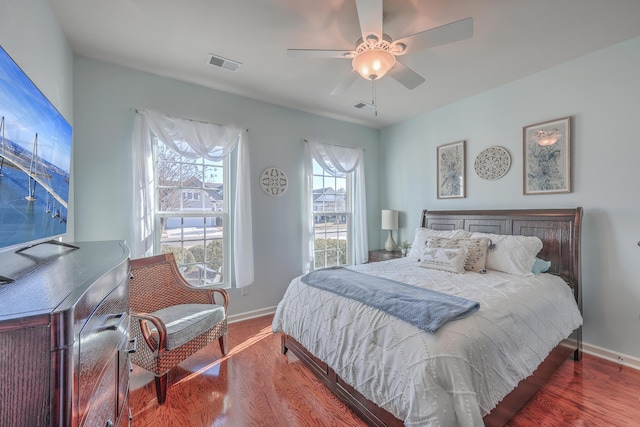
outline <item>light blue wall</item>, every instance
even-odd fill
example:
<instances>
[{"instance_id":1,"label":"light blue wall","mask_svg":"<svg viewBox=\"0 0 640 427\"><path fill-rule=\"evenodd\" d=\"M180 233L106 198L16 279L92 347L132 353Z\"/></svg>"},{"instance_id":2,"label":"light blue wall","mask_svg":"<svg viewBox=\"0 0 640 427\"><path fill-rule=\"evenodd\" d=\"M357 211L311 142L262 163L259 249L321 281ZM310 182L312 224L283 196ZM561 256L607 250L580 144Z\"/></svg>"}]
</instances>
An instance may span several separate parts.
<instances>
[{"instance_id":1,"label":"light blue wall","mask_svg":"<svg viewBox=\"0 0 640 427\"><path fill-rule=\"evenodd\" d=\"M66 119L73 126L73 107L72 76L73 56L58 22L49 5L48 0L1 0L0 5L0 44L39 89ZM68 217L66 241L74 241L73 178L73 168L71 174Z\"/></svg>"},{"instance_id":2,"label":"light blue wall","mask_svg":"<svg viewBox=\"0 0 640 427\"><path fill-rule=\"evenodd\" d=\"M131 213L133 204L132 185L131 135L134 117L131 107L150 108L172 115L222 124L234 123L249 129L249 143L252 183L253 228L256 283L249 288L249 295L243 296L235 289L231 290L230 315L276 306L291 279L301 273L301 216L304 138L310 138L343 145L363 147L365 151L368 216L379 215L377 168L379 164L379 131L280 107L77 56L74 62L75 165L76 181L76 236L78 240L123 239L130 240ZM264 194L257 179L263 169L269 166L281 167L289 178L289 188L283 196L275 198ZM375 245L379 234L379 223L369 223L369 234Z\"/></svg>"},{"instance_id":3,"label":"light blue wall","mask_svg":"<svg viewBox=\"0 0 640 427\"><path fill-rule=\"evenodd\" d=\"M285 169L292 185L282 198L266 197L254 181L254 237L256 241L256 284L247 296L232 295L231 314L275 305L300 266L299 246L302 138L323 139L346 145L364 146L366 155L370 247L382 247L385 236L379 230L380 208L401 210L399 239L411 239L422 208L445 209L562 207L583 206L585 210L583 229L583 278L586 343L640 358L640 281L636 272L640 259L640 205L638 185L640 181L638 128L640 111L640 39L634 39L389 128L380 132L278 107L83 58L74 59L58 23L46 0L5 0L0 3L0 43L74 127L74 165L72 169L72 205L68 240L72 240L75 223L76 240L129 239L129 214L132 205L130 143L132 120L131 107L152 107L171 114L222 123L235 122L250 129L252 174L254 179L264 167L272 165ZM567 195L522 196L522 126L569 115L573 117L573 192ZM467 199L437 200L435 190L435 146L463 139L467 141ZM478 152L493 144L508 148L513 158L510 172L498 181L486 182L476 176L471 166Z\"/></svg>"},{"instance_id":4,"label":"light blue wall","mask_svg":"<svg viewBox=\"0 0 640 427\"><path fill-rule=\"evenodd\" d=\"M382 206L402 211L400 237L411 241L422 209L557 208L584 206L582 261L585 342L624 354L640 357L640 246L640 166L640 132L640 38L636 38L454 104L381 131L381 151L383 177L380 190ZM522 126L567 116L573 117L573 192L566 194L523 196L522 191ZM438 200L436 196L435 152L438 145L460 140L467 140L467 197L463 199ZM512 155L512 164L508 173L498 181L484 181L475 174L472 163L481 150L494 145L504 146Z\"/></svg>"}]
</instances>

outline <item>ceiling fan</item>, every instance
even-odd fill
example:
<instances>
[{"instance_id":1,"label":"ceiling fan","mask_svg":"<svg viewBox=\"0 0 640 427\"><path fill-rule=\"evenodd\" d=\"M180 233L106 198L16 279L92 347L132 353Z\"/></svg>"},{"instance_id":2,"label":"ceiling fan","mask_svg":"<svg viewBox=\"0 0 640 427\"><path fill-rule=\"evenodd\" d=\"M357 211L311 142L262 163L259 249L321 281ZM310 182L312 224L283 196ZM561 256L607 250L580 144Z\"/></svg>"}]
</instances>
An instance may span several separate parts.
<instances>
[{"instance_id":1,"label":"ceiling fan","mask_svg":"<svg viewBox=\"0 0 640 427\"><path fill-rule=\"evenodd\" d=\"M355 0L362 36L356 43L356 49L350 50L287 49L287 54L291 57L326 58L336 58L351 59L353 69L338 85L331 93L336 94L344 93L359 76L371 81L378 80L387 74L410 90L423 83L425 79L402 63L398 58L408 53L434 47L469 38L473 35L473 21L471 17L413 34L395 41L383 32L383 0Z\"/></svg>"}]
</instances>

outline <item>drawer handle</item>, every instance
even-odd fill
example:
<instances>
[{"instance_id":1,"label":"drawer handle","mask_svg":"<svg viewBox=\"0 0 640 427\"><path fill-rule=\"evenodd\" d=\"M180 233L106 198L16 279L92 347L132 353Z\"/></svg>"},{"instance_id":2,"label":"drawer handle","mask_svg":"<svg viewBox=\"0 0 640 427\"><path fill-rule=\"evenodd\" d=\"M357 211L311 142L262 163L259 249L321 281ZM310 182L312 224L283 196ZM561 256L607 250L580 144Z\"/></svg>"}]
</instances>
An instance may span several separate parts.
<instances>
[{"instance_id":1,"label":"drawer handle","mask_svg":"<svg viewBox=\"0 0 640 427\"><path fill-rule=\"evenodd\" d=\"M129 345L126 351L128 353L136 353L137 349L137 337L134 337L133 339L129 341Z\"/></svg>"},{"instance_id":2,"label":"drawer handle","mask_svg":"<svg viewBox=\"0 0 640 427\"><path fill-rule=\"evenodd\" d=\"M121 313L113 315L110 315L104 323L106 323L104 325L99 328L98 327L98 331L114 331L118 330L118 329L122 323L123 320L126 313L127 312L123 312ZM114 320L120 320L120 321L116 323L112 323L107 325L107 323L111 322Z\"/></svg>"},{"instance_id":3,"label":"drawer handle","mask_svg":"<svg viewBox=\"0 0 640 427\"><path fill-rule=\"evenodd\" d=\"M105 427L113 427L114 424L113 423L111 420L107 420Z\"/></svg>"}]
</instances>

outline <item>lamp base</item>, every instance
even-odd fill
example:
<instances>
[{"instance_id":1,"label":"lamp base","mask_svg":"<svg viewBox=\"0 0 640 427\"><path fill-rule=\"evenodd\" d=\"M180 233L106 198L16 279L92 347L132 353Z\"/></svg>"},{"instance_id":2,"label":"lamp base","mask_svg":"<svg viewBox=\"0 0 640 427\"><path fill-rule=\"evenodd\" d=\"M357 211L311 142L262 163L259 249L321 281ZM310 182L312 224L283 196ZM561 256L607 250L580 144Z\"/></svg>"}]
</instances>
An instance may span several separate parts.
<instances>
[{"instance_id":1,"label":"lamp base","mask_svg":"<svg viewBox=\"0 0 640 427\"><path fill-rule=\"evenodd\" d=\"M389 230L388 238L387 239L385 243L385 250L389 252L394 252L396 247L396 244L392 236L392 230Z\"/></svg>"}]
</instances>

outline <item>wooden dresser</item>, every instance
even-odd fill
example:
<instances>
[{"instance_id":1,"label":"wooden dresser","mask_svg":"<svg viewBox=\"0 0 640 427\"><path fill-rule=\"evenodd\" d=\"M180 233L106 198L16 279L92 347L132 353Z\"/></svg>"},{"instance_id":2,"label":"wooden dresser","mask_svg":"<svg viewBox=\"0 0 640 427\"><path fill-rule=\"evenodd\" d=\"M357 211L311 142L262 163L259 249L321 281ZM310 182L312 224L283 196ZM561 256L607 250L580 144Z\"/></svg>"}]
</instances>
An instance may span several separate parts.
<instances>
[{"instance_id":1,"label":"wooden dresser","mask_svg":"<svg viewBox=\"0 0 640 427\"><path fill-rule=\"evenodd\" d=\"M129 250L121 241L75 243L80 249L73 249L44 243L20 253L0 253L0 275L16 279L12 283L0 284L0 409L0 426L128 426L130 418L128 400L129 378L129 351L134 345L129 340Z\"/></svg>"}]
</instances>

